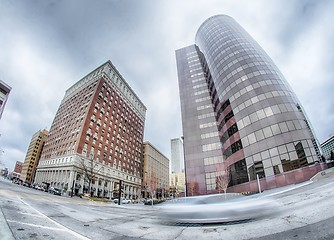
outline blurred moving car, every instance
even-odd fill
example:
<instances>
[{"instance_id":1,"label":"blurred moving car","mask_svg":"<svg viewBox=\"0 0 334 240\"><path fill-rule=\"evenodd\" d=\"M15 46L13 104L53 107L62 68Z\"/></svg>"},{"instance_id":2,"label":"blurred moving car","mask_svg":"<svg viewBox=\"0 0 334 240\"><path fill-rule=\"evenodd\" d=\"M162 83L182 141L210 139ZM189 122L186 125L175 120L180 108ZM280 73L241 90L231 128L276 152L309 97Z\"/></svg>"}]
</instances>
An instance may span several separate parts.
<instances>
[{"instance_id":1,"label":"blurred moving car","mask_svg":"<svg viewBox=\"0 0 334 240\"><path fill-rule=\"evenodd\" d=\"M131 203L131 200L125 198L121 198L121 204L127 204ZM114 201L114 203L118 203L118 198L116 198L112 201Z\"/></svg>"},{"instance_id":2,"label":"blurred moving car","mask_svg":"<svg viewBox=\"0 0 334 240\"><path fill-rule=\"evenodd\" d=\"M181 198L164 203L161 206L161 214L163 219L171 222L190 223L206 223L229 222L252 219L270 215L278 211L279 205L276 201L270 198L248 196L232 193L218 194Z\"/></svg>"}]
</instances>

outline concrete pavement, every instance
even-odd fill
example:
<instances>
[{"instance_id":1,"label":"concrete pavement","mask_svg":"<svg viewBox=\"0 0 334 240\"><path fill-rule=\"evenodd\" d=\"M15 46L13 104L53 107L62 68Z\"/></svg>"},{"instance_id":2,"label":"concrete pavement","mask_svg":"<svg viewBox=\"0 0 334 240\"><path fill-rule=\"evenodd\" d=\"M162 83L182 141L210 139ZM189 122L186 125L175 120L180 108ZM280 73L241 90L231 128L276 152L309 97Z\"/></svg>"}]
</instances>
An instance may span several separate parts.
<instances>
[{"instance_id":1,"label":"concrete pavement","mask_svg":"<svg viewBox=\"0 0 334 240\"><path fill-rule=\"evenodd\" d=\"M154 228L151 229L149 224L138 223L137 228L133 226L133 222L129 223L125 221L121 224L116 226L120 228L113 227L113 233L122 235L130 230L130 227L133 231L142 230L143 234L151 237L156 235L157 237L162 231L165 235L167 232L178 236L178 239L187 239L194 234L202 233L208 235L218 235L215 239L221 239L220 236L224 236L228 239L227 235L233 239L247 239L258 235L253 234L251 237L248 229L247 236L242 234L234 229L240 227L239 225L231 226L226 230L222 228L216 228L213 226L209 226L194 228L189 228L185 227L181 229L177 226L172 226L176 232L170 231L170 225L165 232L163 227L159 228L159 232L154 233ZM274 218L269 221L263 221L263 224L274 224L278 226L278 229L284 229L281 233L289 231L294 232L291 230L298 228L307 228L301 223L308 222L314 224L312 221L303 219L305 216L298 210L300 205L299 200L292 199L288 198L289 194L287 194L283 199L286 206L290 206L291 210L295 212L283 215L279 218ZM7 220L13 228L11 219L7 214L7 208L3 206L0 210L0 239L15 239L8 225ZM308 181L299 184L286 186L285 187L269 190L264 192L263 195L267 195L271 196L290 191L312 183L312 181ZM320 200L323 195L328 193L323 192L320 196L308 193L301 196L304 203L315 207L320 205L323 201L313 200L316 196ZM112 204L113 208L126 208L135 207L132 205L122 205L120 206ZM68 202L86 202L85 200L73 198ZM103 205L104 203L90 201L87 205ZM256 227L256 225L251 222L242 227L249 228ZM320 212L324 210L319 207L319 210L314 211L322 215L329 212L326 208L323 214ZM319 174L321 178L327 178L330 172L326 170L326 174ZM148 206L140 206L140 205L135 208L146 208L147 211L152 209ZM14 235L19 238L16 234L17 227L13 227ZM168 238L169 235L160 239L173 239L172 235ZM333 182L329 182L327 181L325 185L333 186ZM14 211L11 218L16 218L17 213ZM258 232L264 236L263 230L258 230ZM133 235L130 234L129 236L137 236L134 232ZM6 203L9 207L12 203ZM81 215L80 210L76 214ZM5 211L7 218L3 216ZM317 216L311 216L313 220ZM66 211L71 210L68 207ZM95 237L90 236L92 240ZM272 234L276 234L275 230ZM179 231L181 235L177 235ZM316 201L319 204L314 204ZM74 214L74 211L69 214ZM93 213L96 210L92 210ZM331 214L329 217L333 217Z\"/></svg>"},{"instance_id":2,"label":"concrete pavement","mask_svg":"<svg viewBox=\"0 0 334 240\"><path fill-rule=\"evenodd\" d=\"M13 236L11 229L10 229L3 213L2 208L0 208L0 239L5 240L15 240L15 238Z\"/></svg>"}]
</instances>

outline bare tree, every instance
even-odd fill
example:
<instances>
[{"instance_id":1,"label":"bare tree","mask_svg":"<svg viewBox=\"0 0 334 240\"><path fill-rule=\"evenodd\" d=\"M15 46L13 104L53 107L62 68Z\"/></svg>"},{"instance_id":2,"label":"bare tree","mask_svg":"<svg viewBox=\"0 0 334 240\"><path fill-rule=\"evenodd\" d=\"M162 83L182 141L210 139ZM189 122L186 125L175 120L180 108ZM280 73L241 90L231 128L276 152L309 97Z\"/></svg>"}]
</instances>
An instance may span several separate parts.
<instances>
[{"instance_id":1,"label":"bare tree","mask_svg":"<svg viewBox=\"0 0 334 240\"><path fill-rule=\"evenodd\" d=\"M155 192L158 187L158 178L153 170L153 168L151 168L151 171L146 176L146 183L147 189L151 197L151 202L153 208L153 197L155 194Z\"/></svg>"},{"instance_id":2,"label":"bare tree","mask_svg":"<svg viewBox=\"0 0 334 240\"><path fill-rule=\"evenodd\" d=\"M91 153L90 152L88 161L84 160L86 159L81 159L80 164L86 179L88 180L88 184L89 184L88 188L90 196L92 197L91 194L91 186L92 182L96 180L96 177L102 168L102 167L97 166L99 165L99 162L93 160L95 154Z\"/></svg>"},{"instance_id":3,"label":"bare tree","mask_svg":"<svg viewBox=\"0 0 334 240\"><path fill-rule=\"evenodd\" d=\"M231 174L230 167L225 167L225 165L223 165L223 170L221 171L219 171L220 167L216 168L216 170L219 175L216 176L216 191L217 189L218 193L221 193L221 191L224 191L225 195L225 199L226 199L226 195L227 189L231 179Z\"/></svg>"},{"instance_id":4,"label":"bare tree","mask_svg":"<svg viewBox=\"0 0 334 240\"><path fill-rule=\"evenodd\" d=\"M190 196L194 196L194 195L196 192L196 182L193 180L191 180L188 184L188 189Z\"/></svg>"}]
</instances>

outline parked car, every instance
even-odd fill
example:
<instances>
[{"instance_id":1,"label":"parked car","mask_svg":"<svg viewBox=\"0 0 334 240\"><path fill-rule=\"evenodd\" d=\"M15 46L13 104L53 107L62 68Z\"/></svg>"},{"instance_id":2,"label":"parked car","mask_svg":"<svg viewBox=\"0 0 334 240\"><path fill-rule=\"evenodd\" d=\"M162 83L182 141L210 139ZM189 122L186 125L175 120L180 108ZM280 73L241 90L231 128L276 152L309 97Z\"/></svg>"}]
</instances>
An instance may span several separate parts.
<instances>
[{"instance_id":1,"label":"parked car","mask_svg":"<svg viewBox=\"0 0 334 240\"><path fill-rule=\"evenodd\" d=\"M61 193L61 190L57 188L51 187L50 187L48 191L50 193L55 195L59 195L60 197Z\"/></svg>"},{"instance_id":2,"label":"parked car","mask_svg":"<svg viewBox=\"0 0 334 240\"><path fill-rule=\"evenodd\" d=\"M61 195L61 190L57 188L54 188L53 190L53 194L56 195L62 196Z\"/></svg>"},{"instance_id":3,"label":"parked car","mask_svg":"<svg viewBox=\"0 0 334 240\"><path fill-rule=\"evenodd\" d=\"M121 204L127 204L131 203L131 200L125 198L121 198ZM115 201L113 202L117 204L118 202L118 198L116 198L112 201Z\"/></svg>"},{"instance_id":4,"label":"parked car","mask_svg":"<svg viewBox=\"0 0 334 240\"><path fill-rule=\"evenodd\" d=\"M167 200L163 199L159 199L153 198L153 204L156 205L154 204L159 204L164 202ZM144 205L152 205L152 199L145 199L144 201Z\"/></svg>"},{"instance_id":5,"label":"parked car","mask_svg":"<svg viewBox=\"0 0 334 240\"><path fill-rule=\"evenodd\" d=\"M23 186L28 187L30 187L30 183L28 182L23 182Z\"/></svg>"},{"instance_id":6,"label":"parked car","mask_svg":"<svg viewBox=\"0 0 334 240\"><path fill-rule=\"evenodd\" d=\"M36 185L35 188L37 190L44 191L44 188L38 185Z\"/></svg>"}]
</instances>

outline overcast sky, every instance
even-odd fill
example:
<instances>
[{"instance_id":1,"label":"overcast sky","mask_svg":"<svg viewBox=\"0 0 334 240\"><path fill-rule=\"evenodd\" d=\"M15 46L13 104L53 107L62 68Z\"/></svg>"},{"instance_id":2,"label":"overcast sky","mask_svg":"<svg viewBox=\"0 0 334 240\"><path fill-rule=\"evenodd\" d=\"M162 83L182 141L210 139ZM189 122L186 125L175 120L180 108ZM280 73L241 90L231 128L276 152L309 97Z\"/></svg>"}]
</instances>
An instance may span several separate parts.
<instances>
[{"instance_id":1,"label":"overcast sky","mask_svg":"<svg viewBox=\"0 0 334 240\"><path fill-rule=\"evenodd\" d=\"M44 128L49 130L56 112L67 89L94 69L110 59L147 108L144 140L149 141L159 149L165 156L170 157L170 139L182 136L180 105L175 55L175 50L189 45L194 44L196 31L203 21L213 15L224 14L231 16L261 45L281 70L299 98L314 128L319 142L325 141L334 130L334 66L334 1L264 0L164 0L101 0L97 1L71 0L0 0L0 79L13 87L0 123L0 147L4 152L0 157L1 162L12 172L16 161L23 161L33 133Z\"/></svg>"}]
</instances>

